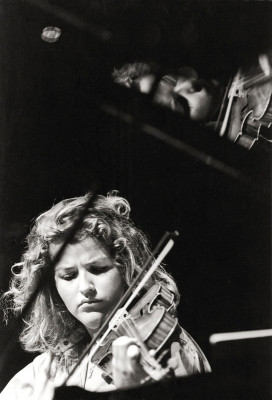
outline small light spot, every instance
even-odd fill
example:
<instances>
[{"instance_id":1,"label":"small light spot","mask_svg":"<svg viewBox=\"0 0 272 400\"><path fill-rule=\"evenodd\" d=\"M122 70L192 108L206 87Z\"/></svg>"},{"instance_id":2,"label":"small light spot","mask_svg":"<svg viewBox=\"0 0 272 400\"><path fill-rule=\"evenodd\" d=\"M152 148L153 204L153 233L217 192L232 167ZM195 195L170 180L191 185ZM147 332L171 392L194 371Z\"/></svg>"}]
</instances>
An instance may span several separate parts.
<instances>
[{"instance_id":1,"label":"small light spot","mask_svg":"<svg viewBox=\"0 0 272 400\"><path fill-rule=\"evenodd\" d=\"M42 40L43 40L47 42L52 43L56 42L59 38L61 34L61 29L57 27L50 26L43 29L43 31L41 35Z\"/></svg>"}]
</instances>

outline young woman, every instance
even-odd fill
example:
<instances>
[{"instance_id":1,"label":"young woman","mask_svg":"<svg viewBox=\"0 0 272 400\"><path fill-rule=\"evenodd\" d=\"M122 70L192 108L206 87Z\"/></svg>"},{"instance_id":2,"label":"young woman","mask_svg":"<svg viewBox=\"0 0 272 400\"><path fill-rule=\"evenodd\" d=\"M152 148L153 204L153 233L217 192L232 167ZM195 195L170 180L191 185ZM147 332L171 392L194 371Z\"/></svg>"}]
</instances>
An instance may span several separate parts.
<instances>
[{"instance_id":1,"label":"young woman","mask_svg":"<svg viewBox=\"0 0 272 400\"><path fill-rule=\"evenodd\" d=\"M125 199L112 192L106 197L97 195L86 213L78 230L66 246L62 255L52 269L52 263L59 251L78 216L88 201L89 195L62 201L38 217L28 237L28 247L20 262L12 267L13 276L9 290L4 296L6 311L11 310L15 315L19 315L31 297L34 291L38 292L24 316L24 328L20 336L20 341L25 351L42 353L11 380L1 394L1 399L49 399L53 397L54 387L62 385L84 349L96 333L141 269L144 262L151 253L146 236L129 220L130 206ZM151 379L142 367L138 339L124 335L107 343L109 356L99 361L95 356L90 359L87 354L66 384L76 385L91 391L103 391L142 383ZM187 332L177 325L165 343L163 351L158 359L169 372L168 376L180 376L210 371L209 365L203 353ZM178 305L179 295L174 279L160 266L149 280L139 298L157 283L169 293L174 305Z\"/></svg>"}]
</instances>

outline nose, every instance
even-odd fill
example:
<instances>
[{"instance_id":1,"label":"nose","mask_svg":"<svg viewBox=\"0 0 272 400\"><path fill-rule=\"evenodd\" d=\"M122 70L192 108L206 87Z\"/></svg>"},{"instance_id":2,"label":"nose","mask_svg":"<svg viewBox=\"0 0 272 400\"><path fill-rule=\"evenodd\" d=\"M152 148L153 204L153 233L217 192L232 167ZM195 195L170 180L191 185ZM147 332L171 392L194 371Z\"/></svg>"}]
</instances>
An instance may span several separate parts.
<instances>
[{"instance_id":1,"label":"nose","mask_svg":"<svg viewBox=\"0 0 272 400\"><path fill-rule=\"evenodd\" d=\"M180 79L178 79L175 87L174 88L174 93L181 95L183 95L189 93L190 93L191 89L192 89L192 85L190 80Z\"/></svg>"},{"instance_id":2,"label":"nose","mask_svg":"<svg viewBox=\"0 0 272 400\"><path fill-rule=\"evenodd\" d=\"M176 86L174 89L174 92L181 95L191 94L192 93L199 92L201 91L203 87L202 83L198 80L194 79L180 80L178 79Z\"/></svg>"},{"instance_id":3,"label":"nose","mask_svg":"<svg viewBox=\"0 0 272 400\"><path fill-rule=\"evenodd\" d=\"M96 291L93 279L93 277L88 271L84 270L79 273L79 291L86 297L91 297L95 295Z\"/></svg>"}]
</instances>

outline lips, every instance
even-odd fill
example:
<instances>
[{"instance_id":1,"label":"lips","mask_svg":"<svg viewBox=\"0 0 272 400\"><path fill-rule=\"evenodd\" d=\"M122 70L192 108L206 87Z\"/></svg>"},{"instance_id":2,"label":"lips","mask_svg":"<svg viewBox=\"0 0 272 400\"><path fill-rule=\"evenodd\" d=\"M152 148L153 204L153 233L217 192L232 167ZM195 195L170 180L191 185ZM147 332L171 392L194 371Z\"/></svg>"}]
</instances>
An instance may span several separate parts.
<instances>
[{"instance_id":1,"label":"lips","mask_svg":"<svg viewBox=\"0 0 272 400\"><path fill-rule=\"evenodd\" d=\"M101 302L101 300L97 299L94 299L90 300L84 300L80 302L79 307L84 305L88 305L97 304Z\"/></svg>"}]
</instances>

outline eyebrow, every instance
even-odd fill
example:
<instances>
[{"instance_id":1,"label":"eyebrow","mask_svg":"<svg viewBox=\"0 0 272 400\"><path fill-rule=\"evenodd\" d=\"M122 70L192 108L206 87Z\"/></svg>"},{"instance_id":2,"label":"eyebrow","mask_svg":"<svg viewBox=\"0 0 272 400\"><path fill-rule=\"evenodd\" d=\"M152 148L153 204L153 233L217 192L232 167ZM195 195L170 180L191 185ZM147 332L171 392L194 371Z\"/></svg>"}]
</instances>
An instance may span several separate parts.
<instances>
[{"instance_id":1,"label":"eyebrow","mask_svg":"<svg viewBox=\"0 0 272 400\"><path fill-rule=\"evenodd\" d=\"M106 262L113 262L113 261L110 256L99 256L93 259L89 260L88 260L82 265L86 266L98 266L103 263ZM61 264L61 262L55 266L55 272L59 270L64 270L66 271L73 270L78 267L74 264Z\"/></svg>"},{"instance_id":2,"label":"eyebrow","mask_svg":"<svg viewBox=\"0 0 272 400\"><path fill-rule=\"evenodd\" d=\"M71 265L71 266L66 265L68 266L63 265L65 266L61 265L57 265L55 268L55 272L57 272L63 270L64 270L68 272L69 271L73 271L76 267Z\"/></svg>"}]
</instances>

